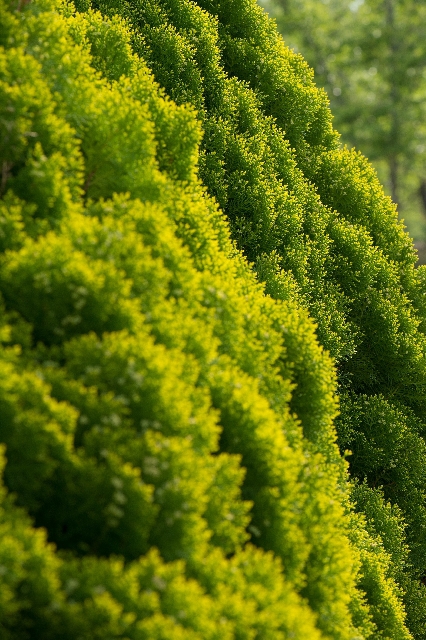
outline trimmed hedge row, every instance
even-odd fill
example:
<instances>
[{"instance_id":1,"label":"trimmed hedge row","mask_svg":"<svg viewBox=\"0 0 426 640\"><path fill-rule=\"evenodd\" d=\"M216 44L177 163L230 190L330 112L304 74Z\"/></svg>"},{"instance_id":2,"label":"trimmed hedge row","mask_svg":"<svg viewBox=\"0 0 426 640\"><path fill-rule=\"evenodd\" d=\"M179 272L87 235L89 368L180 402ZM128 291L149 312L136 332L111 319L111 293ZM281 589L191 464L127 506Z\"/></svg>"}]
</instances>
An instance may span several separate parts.
<instances>
[{"instance_id":1,"label":"trimmed hedge row","mask_svg":"<svg viewBox=\"0 0 426 640\"><path fill-rule=\"evenodd\" d=\"M421 579L425 571L424 442L424 270L415 268L412 243L364 158L339 146L324 94L315 87L307 63L284 47L273 24L251 0L214 1L156 0L105 2L38 0L25 4L0 0L0 252L1 333L0 380L0 440L5 446L4 486L1 503L0 620L5 638L285 639L423 638L426 602ZM349 477L344 454L351 449Z\"/></svg>"}]
</instances>

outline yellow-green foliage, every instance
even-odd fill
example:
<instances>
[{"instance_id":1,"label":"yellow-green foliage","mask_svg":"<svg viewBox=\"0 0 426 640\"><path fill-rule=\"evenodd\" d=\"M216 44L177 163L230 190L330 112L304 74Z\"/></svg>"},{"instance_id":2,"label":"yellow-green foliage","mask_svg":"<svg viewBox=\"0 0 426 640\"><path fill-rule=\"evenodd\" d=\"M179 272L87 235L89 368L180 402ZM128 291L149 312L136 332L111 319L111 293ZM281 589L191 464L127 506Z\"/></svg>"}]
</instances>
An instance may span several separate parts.
<instances>
[{"instance_id":1,"label":"yellow-green foliage","mask_svg":"<svg viewBox=\"0 0 426 640\"><path fill-rule=\"evenodd\" d=\"M215 1L153 0L96 3L35 0L27 4L0 0L0 291L1 295L0 432L6 459L0 511L0 623L4 638L167 640L401 639L423 638L426 609L423 585L425 524L422 420L424 408L423 276L414 270L411 245L368 165L357 154L339 149L324 95L315 88L305 62L284 47L272 23L251 0ZM340 391L339 445L353 448L353 476L371 484L351 480L335 439ZM372 424L376 415L383 415L383 429Z\"/></svg>"}]
</instances>

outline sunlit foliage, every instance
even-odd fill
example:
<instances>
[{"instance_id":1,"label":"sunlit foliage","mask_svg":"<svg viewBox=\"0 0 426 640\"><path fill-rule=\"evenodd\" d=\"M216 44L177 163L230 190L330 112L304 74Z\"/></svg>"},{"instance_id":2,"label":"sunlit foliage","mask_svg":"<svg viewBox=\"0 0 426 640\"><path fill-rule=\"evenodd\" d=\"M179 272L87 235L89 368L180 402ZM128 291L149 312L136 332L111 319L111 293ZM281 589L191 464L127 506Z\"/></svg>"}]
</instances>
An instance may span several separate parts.
<instances>
[{"instance_id":1,"label":"sunlit foliage","mask_svg":"<svg viewBox=\"0 0 426 640\"><path fill-rule=\"evenodd\" d=\"M0 0L0 164L2 168L0 215L1 358L0 363L0 439L5 448L0 551L0 619L4 638L136 639L288 639L422 638L426 610L423 585L425 528L423 439L424 399L423 271L413 269L414 250L370 167L361 156L339 149L325 95L315 87L307 64L285 48L272 23L251 0L194 3L184 0L97 3L36 0L26 5ZM351 448L351 479L343 456Z\"/></svg>"}]
</instances>

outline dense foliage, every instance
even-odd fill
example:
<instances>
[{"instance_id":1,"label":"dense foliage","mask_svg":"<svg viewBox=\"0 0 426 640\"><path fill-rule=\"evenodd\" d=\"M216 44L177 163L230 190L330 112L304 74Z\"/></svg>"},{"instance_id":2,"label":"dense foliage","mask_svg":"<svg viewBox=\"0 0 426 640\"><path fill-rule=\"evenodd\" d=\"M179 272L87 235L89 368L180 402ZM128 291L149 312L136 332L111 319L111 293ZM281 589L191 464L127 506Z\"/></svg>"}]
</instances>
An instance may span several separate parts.
<instances>
[{"instance_id":1,"label":"dense foliage","mask_svg":"<svg viewBox=\"0 0 426 640\"><path fill-rule=\"evenodd\" d=\"M252 0L141 0L106 2L35 0L29 3L0 0L0 246L1 337L0 382L0 439L4 444L4 487L1 494L0 619L2 638L168 640L425 638L426 611L424 578L426 565L425 451L425 269L414 269L415 252L373 170L361 155L340 148L324 93L316 88L306 62L285 47L274 25Z\"/></svg>"},{"instance_id":2,"label":"dense foliage","mask_svg":"<svg viewBox=\"0 0 426 640\"><path fill-rule=\"evenodd\" d=\"M335 126L348 146L356 146L372 161L393 200L398 203L399 212L406 221L411 234L418 240L425 241L426 185L426 4L414 0L260 0L277 19L278 25L287 45L302 53L314 71L317 85L325 88L330 99Z\"/></svg>"}]
</instances>

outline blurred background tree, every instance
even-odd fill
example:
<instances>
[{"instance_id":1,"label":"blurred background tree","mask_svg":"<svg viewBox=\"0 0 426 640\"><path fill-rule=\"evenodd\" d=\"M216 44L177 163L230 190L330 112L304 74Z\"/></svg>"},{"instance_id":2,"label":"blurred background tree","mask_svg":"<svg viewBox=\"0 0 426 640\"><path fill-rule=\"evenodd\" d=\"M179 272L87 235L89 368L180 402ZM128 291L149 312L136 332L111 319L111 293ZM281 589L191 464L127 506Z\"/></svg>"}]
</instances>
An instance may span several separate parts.
<instances>
[{"instance_id":1,"label":"blurred background tree","mask_svg":"<svg viewBox=\"0 0 426 640\"><path fill-rule=\"evenodd\" d=\"M317 84L325 88L330 99L336 129L342 134L342 142L350 147L355 146L373 163L387 192L398 205L400 216L404 219L419 250L421 262L426 262L426 1L419 0L261 0L261 4L276 20L287 45L303 55L314 70Z\"/></svg>"}]
</instances>

